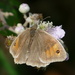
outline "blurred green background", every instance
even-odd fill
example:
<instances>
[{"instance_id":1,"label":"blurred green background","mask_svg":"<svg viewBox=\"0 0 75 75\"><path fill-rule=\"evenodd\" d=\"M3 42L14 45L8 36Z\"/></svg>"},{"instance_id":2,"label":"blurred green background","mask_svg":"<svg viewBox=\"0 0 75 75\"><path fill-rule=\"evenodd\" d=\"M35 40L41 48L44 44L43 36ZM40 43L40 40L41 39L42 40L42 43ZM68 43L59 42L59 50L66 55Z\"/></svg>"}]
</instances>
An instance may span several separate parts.
<instances>
[{"instance_id":1,"label":"blurred green background","mask_svg":"<svg viewBox=\"0 0 75 75\"><path fill-rule=\"evenodd\" d=\"M13 17L11 16L7 18L6 19L7 23L11 26L15 25L20 22L23 23L24 23L23 15L18 11L18 8L21 3L28 3L30 7L30 12L35 13L42 13L44 17L44 18L48 16L51 16L51 18L45 20L53 21L54 25L61 25L61 23L63 28L66 32L66 36L63 39L65 43L68 48L69 58L69 60L67 61L57 63L53 63L48 66L49 67L39 69L28 66L24 64L20 65L18 65L14 64L13 58L9 52L8 48L7 50L4 43L5 41L5 39L7 35L11 35L13 33L7 30L0 31L0 75L75 75L75 43L74 45L75 41L75 0L0 0L0 10L1 8L4 12L8 11L6 12L11 12L15 15Z\"/></svg>"}]
</instances>

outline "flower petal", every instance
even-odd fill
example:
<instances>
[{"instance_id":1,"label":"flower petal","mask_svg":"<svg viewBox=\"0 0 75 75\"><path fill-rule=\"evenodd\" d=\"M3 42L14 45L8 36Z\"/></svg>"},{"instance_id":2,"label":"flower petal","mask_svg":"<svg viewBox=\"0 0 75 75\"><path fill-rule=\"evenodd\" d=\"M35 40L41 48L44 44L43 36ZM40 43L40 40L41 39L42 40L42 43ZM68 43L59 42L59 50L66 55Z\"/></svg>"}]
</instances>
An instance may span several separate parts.
<instances>
[{"instance_id":1,"label":"flower petal","mask_svg":"<svg viewBox=\"0 0 75 75\"><path fill-rule=\"evenodd\" d=\"M64 37L65 36L65 32L62 28L62 24L61 26L53 26L51 29L49 26L49 29L48 27L46 31L50 34L57 39L60 39Z\"/></svg>"}]
</instances>

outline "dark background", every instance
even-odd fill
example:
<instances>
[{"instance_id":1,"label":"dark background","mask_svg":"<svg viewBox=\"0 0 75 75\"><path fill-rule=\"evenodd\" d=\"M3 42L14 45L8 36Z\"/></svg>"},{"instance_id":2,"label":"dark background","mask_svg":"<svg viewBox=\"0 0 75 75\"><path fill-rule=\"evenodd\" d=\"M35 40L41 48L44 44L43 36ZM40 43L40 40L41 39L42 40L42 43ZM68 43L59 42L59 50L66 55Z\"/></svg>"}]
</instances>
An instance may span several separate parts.
<instances>
[{"instance_id":1,"label":"dark background","mask_svg":"<svg viewBox=\"0 0 75 75\"><path fill-rule=\"evenodd\" d=\"M8 17L10 18L6 19L7 23L11 26L20 22L23 23L24 21L23 16L18 10L18 8L21 3L25 3L29 4L30 8L30 12L35 13L42 13L44 17L44 18L48 16L52 17L48 19L45 20L53 21L53 24L56 25L62 25L62 26L66 33L65 37L62 39L64 40L66 47L67 45L69 56L69 60L67 61L57 63L53 63L48 66L49 67L39 69L28 66L24 64L22 65L18 65L14 64L13 59L8 49L6 49L4 44L5 38L7 35L11 35L12 33L9 31L8 30L0 31L0 75L75 75L75 43L74 45L75 41L75 0L0 0L0 8L4 11L9 11L13 13L15 15L12 17ZM36 53L35 54L36 56Z\"/></svg>"}]
</instances>

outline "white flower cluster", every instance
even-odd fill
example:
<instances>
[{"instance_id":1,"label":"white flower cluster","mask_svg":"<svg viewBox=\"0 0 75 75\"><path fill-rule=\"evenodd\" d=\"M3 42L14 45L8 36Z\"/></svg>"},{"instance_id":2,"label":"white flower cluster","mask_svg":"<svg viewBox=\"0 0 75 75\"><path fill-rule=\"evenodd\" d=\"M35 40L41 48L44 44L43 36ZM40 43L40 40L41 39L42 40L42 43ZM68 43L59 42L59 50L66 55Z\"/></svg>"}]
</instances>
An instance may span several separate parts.
<instances>
[{"instance_id":1,"label":"white flower cluster","mask_svg":"<svg viewBox=\"0 0 75 75\"><path fill-rule=\"evenodd\" d=\"M33 14L29 13L30 15L28 17L25 15L30 9L29 5L25 3L24 3L19 6L19 11L23 14L24 14L25 19L25 23L24 23L26 27L26 23L27 25L29 22L30 26L36 25L34 24L38 24L38 27L36 28L44 30L50 34L57 39L61 39L65 36L65 32L62 28L62 25L58 26L54 26L53 23L54 22L51 22L47 21L49 22L45 21L40 21L40 17L42 17L38 14ZM15 27L15 32L18 34L24 31L25 30L23 25L20 23L18 23L16 29Z\"/></svg>"},{"instance_id":2,"label":"white flower cluster","mask_svg":"<svg viewBox=\"0 0 75 75\"><path fill-rule=\"evenodd\" d=\"M41 22L38 26L38 28L44 30L50 34L57 39L61 39L65 36L65 32L62 28L62 25L58 26L54 26L53 23L54 22L51 22L47 21L49 22L43 21L45 22Z\"/></svg>"},{"instance_id":3,"label":"white flower cluster","mask_svg":"<svg viewBox=\"0 0 75 75\"><path fill-rule=\"evenodd\" d=\"M53 22L51 22L47 21L49 22L43 21L44 22L40 21L42 22L38 25L38 29L46 30L49 26L51 28L53 26Z\"/></svg>"}]
</instances>

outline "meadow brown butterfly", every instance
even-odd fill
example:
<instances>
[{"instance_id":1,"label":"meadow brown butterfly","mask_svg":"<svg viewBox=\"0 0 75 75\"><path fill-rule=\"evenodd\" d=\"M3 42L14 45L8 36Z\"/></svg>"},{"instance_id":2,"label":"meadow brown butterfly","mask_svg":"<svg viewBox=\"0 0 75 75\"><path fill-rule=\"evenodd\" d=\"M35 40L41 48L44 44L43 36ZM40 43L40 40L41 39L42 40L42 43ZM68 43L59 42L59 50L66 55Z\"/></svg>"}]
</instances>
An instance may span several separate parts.
<instances>
[{"instance_id":1,"label":"meadow brown butterfly","mask_svg":"<svg viewBox=\"0 0 75 75\"><path fill-rule=\"evenodd\" d=\"M28 28L17 36L13 42L10 47L10 52L12 55L14 59L14 62L18 64L22 64L26 63L28 65L35 67L45 67L51 63L54 62L64 61L67 57L67 53L61 43L51 35L45 31L40 29L37 29L37 25L35 25L33 26L29 28Z\"/></svg>"}]
</instances>

